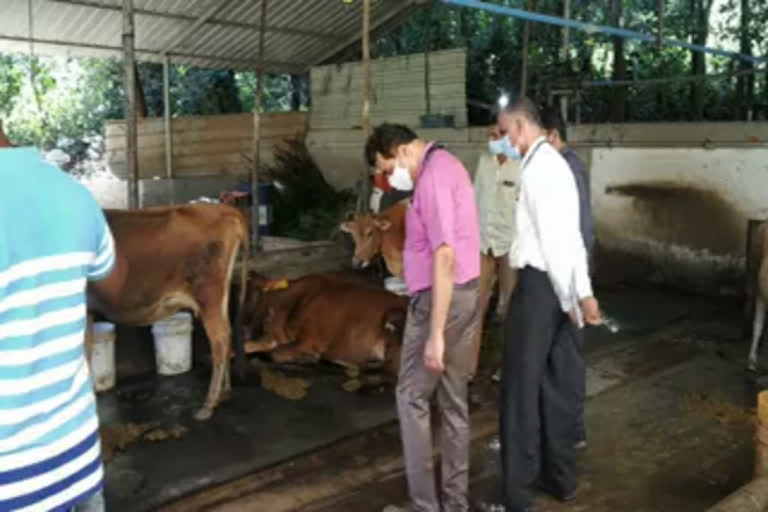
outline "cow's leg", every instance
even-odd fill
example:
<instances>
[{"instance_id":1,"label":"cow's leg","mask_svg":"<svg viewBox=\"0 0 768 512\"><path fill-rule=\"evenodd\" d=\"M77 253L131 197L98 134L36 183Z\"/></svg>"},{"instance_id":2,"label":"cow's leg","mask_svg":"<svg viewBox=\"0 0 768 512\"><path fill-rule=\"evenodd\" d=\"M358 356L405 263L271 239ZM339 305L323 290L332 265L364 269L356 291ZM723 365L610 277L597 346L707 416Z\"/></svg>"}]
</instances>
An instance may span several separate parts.
<instances>
[{"instance_id":1,"label":"cow's leg","mask_svg":"<svg viewBox=\"0 0 768 512\"><path fill-rule=\"evenodd\" d=\"M272 360L280 364L289 363L301 363L299 364L315 363L319 361L320 357L316 352L312 351L301 345L294 344L279 347L271 353Z\"/></svg>"},{"instance_id":2,"label":"cow's leg","mask_svg":"<svg viewBox=\"0 0 768 512\"><path fill-rule=\"evenodd\" d=\"M221 314L221 308L206 307L201 313L201 317L210 345L212 364L212 370L207 397L203 406L195 415L196 420L206 420L210 418L215 408L220 402L223 391L229 388L230 383L225 381L229 376L230 335L231 331L228 319Z\"/></svg>"},{"instance_id":3,"label":"cow's leg","mask_svg":"<svg viewBox=\"0 0 768 512\"><path fill-rule=\"evenodd\" d=\"M766 311L766 304L761 294L757 294L756 301L755 316L753 325L752 342L748 359L748 369L751 371L756 371L758 366L758 354L759 344L763 330Z\"/></svg>"},{"instance_id":4,"label":"cow's leg","mask_svg":"<svg viewBox=\"0 0 768 512\"><path fill-rule=\"evenodd\" d=\"M246 354L256 353L261 352L268 352L273 350L278 347L278 343L275 339L271 338L262 338L258 340L250 340L245 342L244 346Z\"/></svg>"}]
</instances>

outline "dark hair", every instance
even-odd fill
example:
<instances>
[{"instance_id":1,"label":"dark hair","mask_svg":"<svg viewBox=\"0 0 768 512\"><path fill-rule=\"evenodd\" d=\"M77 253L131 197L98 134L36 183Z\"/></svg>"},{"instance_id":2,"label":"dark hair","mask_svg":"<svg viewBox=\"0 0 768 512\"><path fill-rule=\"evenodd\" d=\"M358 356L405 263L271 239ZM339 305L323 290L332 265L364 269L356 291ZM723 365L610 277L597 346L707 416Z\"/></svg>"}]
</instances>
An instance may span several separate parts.
<instances>
[{"instance_id":1,"label":"dark hair","mask_svg":"<svg viewBox=\"0 0 768 512\"><path fill-rule=\"evenodd\" d=\"M542 119L542 127L548 131L557 131L560 137L564 142L567 141L567 129L559 109L555 106L548 106L543 110Z\"/></svg>"},{"instance_id":2,"label":"dark hair","mask_svg":"<svg viewBox=\"0 0 768 512\"><path fill-rule=\"evenodd\" d=\"M384 123L375 128L373 132L369 137L365 145L365 157L370 166L374 166L376 161L376 154L379 153L385 158L392 158L394 155L394 151L399 145L407 144L418 138L415 132L406 126L398 124Z\"/></svg>"},{"instance_id":3,"label":"dark hair","mask_svg":"<svg viewBox=\"0 0 768 512\"><path fill-rule=\"evenodd\" d=\"M503 112L507 114L514 114L521 115L529 121L538 126L541 126L541 119L539 111L533 101L523 95L518 100L504 108Z\"/></svg>"}]
</instances>

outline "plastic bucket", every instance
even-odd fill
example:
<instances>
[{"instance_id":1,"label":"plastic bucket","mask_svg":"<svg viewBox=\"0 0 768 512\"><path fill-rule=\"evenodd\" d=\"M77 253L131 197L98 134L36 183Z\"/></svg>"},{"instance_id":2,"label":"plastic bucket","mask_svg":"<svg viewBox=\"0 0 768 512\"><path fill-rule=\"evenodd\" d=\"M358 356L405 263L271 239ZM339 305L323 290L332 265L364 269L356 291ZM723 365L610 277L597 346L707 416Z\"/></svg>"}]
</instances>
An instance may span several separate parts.
<instances>
[{"instance_id":1,"label":"plastic bucket","mask_svg":"<svg viewBox=\"0 0 768 512\"><path fill-rule=\"evenodd\" d=\"M408 289L406 283L402 280L396 277L390 277L385 279L384 284L385 288L389 291L396 294L405 296L409 294Z\"/></svg>"},{"instance_id":2,"label":"plastic bucket","mask_svg":"<svg viewBox=\"0 0 768 512\"><path fill-rule=\"evenodd\" d=\"M180 312L153 324L152 331L154 339L157 373L161 375L176 375L184 373L190 370L192 366L192 345L191 338L193 327L191 314L186 312Z\"/></svg>"},{"instance_id":3,"label":"plastic bucket","mask_svg":"<svg viewBox=\"0 0 768 512\"><path fill-rule=\"evenodd\" d=\"M115 325L108 322L96 322L92 324L93 343L90 362L94 387L97 392L109 390L115 386L116 381L115 348Z\"/></svg>"}]
</instances>

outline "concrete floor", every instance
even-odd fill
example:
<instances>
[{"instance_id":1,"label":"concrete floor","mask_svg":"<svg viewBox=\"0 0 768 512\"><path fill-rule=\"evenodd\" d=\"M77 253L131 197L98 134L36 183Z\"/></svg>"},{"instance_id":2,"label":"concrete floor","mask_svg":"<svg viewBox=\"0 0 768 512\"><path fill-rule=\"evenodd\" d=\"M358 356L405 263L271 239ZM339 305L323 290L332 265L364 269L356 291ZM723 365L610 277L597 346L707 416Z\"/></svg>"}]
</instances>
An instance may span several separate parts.
<instances>
[{"instance_id":1,"label":"concrete floor","mask_svg":"<svg viewBox=\"0 0 768 512\"><path fill-rule=\"evenodd\" d=\"M377 511L406 499L401 455L391 389L353 395L340 389L345 376L329 369L303 371L313 382L308 397L297 402L280 398L254 384L234 389L233 399L219 409L211 422L197 423L190 417L202 400L208 376L194 373L182 377L158 379L99 399L103 422L159 421L162 425L181 424L190 430L180 439L160 442L138 441L107 466L107 494L110 511L140 511L158 508L170 512L195 510L341 512ZM587 407L589 446L580 457L580 499L566 507L538 497L540 511L701 511L749 479L752 463L752 406L755 391L743 370L746 344L732 342L738 339L742 314L732 305L656 291L620 290L600 294L607 314L618 321L622 331L613 335L605 329L592 329L587 336L589 401ZM496 431L495 388L485 377L474 386L472 489L473 503L495 501L498 479L497 454L488 445ZM483 365L486 376L494 369L499 347L497 331L487 341Z\"/></svg>"},{"instance_id":2,"label":"concrete floor","mask_svg":"<svg viewBox=\"0 0 768 512\"><path fill-rule=\"evenodd\" d=\"M614 336L593 330L588 338L588 402L586 411L589 445L579 456L580 483L578 500L565 506L545 496L536 496L537 511L605 511L670 512L703 511L750 479L753 465L752 445L755 390L744 369L746 345L732 342L739 337L740 313L731 307L721 308L705 301L652 293L618 294L604 294L606 310L628 328ZM404 503L407 497L402 472L381 483L367 485L295 510L318 512L378 511L390 503ZM474 507L498 502L498 453L490 447L487 438L473 443L471 498Z\"/></svg>"},{"instance_id":3,"label":"concrete floor","mask_svg":"<svg viewBox=\"0 0 768 512\"><path fill-rule=\"evenodd\" d=\"M588 394L587 415L589 446L579 457L580 477L579 497L573 504L561 505L544 496L535 497L539 511L702 511L750 479L752 467L753 405L756 391L743 369L747 347L738 341L742 317L737 306L660 292L624 291L601 294L606 312L620 323L622 330L614 335L596 328L588 334ZM280 467L278 476L266 472L196 493L165 508L169 512L192 510L238 511L247 510L321 512L353 512L378 511L388 504L407 501L397 429L394 425L380 428L372 436L357 436L357 444L333 446L293 460L304 469ZM498 500L498 453L490 446L496 430L495 388L485 381L474 388L480 400L473 413L472 502L477 505ZM485 372L492 372L496 355L492 339L485 357Z\"/></svg>"}]
</instances>

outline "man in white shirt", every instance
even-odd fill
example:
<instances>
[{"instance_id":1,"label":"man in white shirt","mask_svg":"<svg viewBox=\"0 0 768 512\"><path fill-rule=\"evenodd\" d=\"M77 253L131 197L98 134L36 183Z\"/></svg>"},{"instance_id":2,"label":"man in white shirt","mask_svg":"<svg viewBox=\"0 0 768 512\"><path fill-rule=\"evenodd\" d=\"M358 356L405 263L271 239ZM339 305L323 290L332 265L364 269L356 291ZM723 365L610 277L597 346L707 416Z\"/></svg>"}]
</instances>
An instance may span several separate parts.
<instances>
[{"instance_id":1,"label":"man in white shirt","mask_svg":"<svg viewBox=\"0 0 768 512\"><path fill-rule=\"evenodd\" d=\"M547 142L536 106L528 98L522 98L499 114L499 125L522 153L520 194L516 214L517 233L510 252L510 264L518 269L518 285L510 300L503 363L500 410L500 433L502 464L502 487L505 510L515 512L529 510L528 486L535 483L561 501L569 501L575 498L577 485L574 467L574 448L576 433L576 402L567 398L570 379L559 375L571 351L561 349L572 340L570 323L597 325L602 321L598 305L593 295L588 269L587 256L579 226L579 202L574 176L560 153Z\"/></svg>"},{"instance_id":2,"label":"man in white shirt","mask_svg":"<svg viewBox=\"0 0 768 512\"><path fill-rule=\"evenodd\" d=\"M473 326L473 352L474 358L471 368L471 377L475 375L477 368L485 318L494 287L497 280L499 285L498 303L496 309L496 319L503 319L506 314L508 300L517 281L517 271L509 265L508 254L515 231L515 206L519 183L519 165L520 155L504 151L503 134L496 125L489 134L488 150L481 153L474 179L474 183L481 237L481 272L476 316Z\"/></svg>"}]
</instances>

